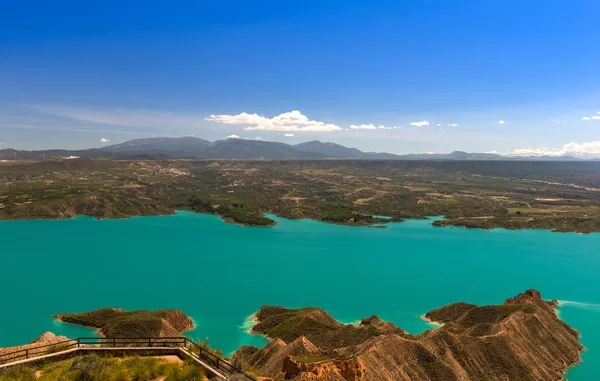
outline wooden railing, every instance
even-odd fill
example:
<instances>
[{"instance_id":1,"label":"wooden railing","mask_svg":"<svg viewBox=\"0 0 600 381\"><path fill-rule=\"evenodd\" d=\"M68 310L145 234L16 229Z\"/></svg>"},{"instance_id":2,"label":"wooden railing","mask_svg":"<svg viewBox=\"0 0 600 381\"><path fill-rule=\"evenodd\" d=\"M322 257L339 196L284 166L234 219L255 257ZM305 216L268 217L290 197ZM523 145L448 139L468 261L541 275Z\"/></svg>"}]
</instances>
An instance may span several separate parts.
<instances>
[{"instance_id":1,"label":"wooden railing","mask_svg":"<svg viewBox=\"0 0 600 381\"><path fill-rule=\"evenodd\" d=\"M8 353L0 354L0 365L8 364L14 362L62 352L76 348L96 349L117 348L129 349L142 348L185 348L193 356L227 376L235 374L239 374L244 375L246 379L255 381L255 378L247 374L233 365L228 361L191 340L186 337L158 337L124 338L96 337L94 338L84 337L80 337L74 339L17 350Z\"/></svg>"}]
</instances>

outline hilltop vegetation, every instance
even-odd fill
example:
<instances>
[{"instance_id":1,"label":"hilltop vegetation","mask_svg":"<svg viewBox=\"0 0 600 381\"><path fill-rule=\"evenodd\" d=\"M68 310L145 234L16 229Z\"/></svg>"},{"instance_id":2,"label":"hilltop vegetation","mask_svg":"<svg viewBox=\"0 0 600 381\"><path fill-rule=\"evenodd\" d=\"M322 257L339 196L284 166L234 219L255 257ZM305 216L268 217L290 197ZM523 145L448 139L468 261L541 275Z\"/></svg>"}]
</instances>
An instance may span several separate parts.
<instances>
[{"instance_id":1,"label":"hilltop vegetation","mask_svg":"<svg viewBox=\"0 0 600 381\"><path fill-rule=\"evenodd\" d=\"M68 218L77 215L86 215L98 218L123 218L140 215L167 215L179 209L219 215L229 222L252 226L269 226L275 223L263 213L272 213L285 218L309 218L331 223L362 225L444 214L445 220L434 223L439 226L461 226L479 228L505 227L510 229L539 228L561 231L600 232L600 163L590 162L446 161L284 160L107 160L75 159L77 160L5 162L0 164L0 219ZM372 216L390 216L390 221Z\"/></svg>"},{"instance_id":2,"label":"hilltop vegetation","mask_svg":"<svg viewBox=\"0 0 600 381\"><path fill-rule=\"evenodd\" d=\"M359 326L341 324L325 311L317 308L288 309L281 307L275 307L265 306L256 314L257 324L252 328L252 333L265 335L270 338L276 338L288 343L292 342L303 336L322 349L343 347L360 344L368 339L387 333L394 333L405 335L404 331L396 327L391 323L386 323L375 316L362 320Z\"/></svg>"}]
</instances>

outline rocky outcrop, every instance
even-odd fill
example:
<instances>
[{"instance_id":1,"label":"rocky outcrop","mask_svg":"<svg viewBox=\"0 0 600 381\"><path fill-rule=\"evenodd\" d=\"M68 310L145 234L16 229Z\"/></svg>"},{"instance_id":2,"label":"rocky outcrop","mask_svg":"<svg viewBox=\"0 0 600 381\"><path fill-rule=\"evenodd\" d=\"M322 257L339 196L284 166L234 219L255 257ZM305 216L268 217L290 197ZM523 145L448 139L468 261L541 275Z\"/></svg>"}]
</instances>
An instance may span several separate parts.
<instances>
[{"instance_id":1,"label":"rocky outcrop","mask_svg":"<svg viewBox=\"0 0 600 381\"><path fill-rule=\"evenodd\" d=\"M266 307L257 314L257 331L271 337L272 341L262 349L246 347L243 351L236 352L236 357L276 380L374 381L446 380L535 381L560 380L567 368L578 363L582 347L578 340L578 333L558 318L551 302L544 301L538 291L529 290L499 305L479 306L461 302L432 311L426 315L429 319L445 323L442 327L427 331L419 335L411 335L376 317L364 318L359 326L350 329L332 319L326 312L316 309L289 310L279 307Z\"/></svg>"},{"instance_id":2,"label":"rocky outcrop","mask_svg":"<svg viewBox=\"0 0 600 381\"><path fill-rule=\"evenodd\" d=\"M259 350L255 346L251 352L242 353L243 350L236 351L235 358L251 363L256 368L260 369L265 375L276 375L280 373L282 369L282 365L288 357L308 358L319 353L320 349L304 337L300 337L291 343L287 344L280 339L271 340L266 346Z\"/></svg>"},{"instance_id":3,"label":"rocky outcrop","mask_svg":"<svg viewBox=\"0 0 600 381\"><path fill-rule=\"evenodd\" d=\"M98 329L100 334L109 337L166 337L181 336L181 332L193 329L194 325L192 319L179 310L175 309L171 310L158 310L154 311L142 310L127 312L121 309L115 308L105 308L85 313L65 314L55 315L56 318L62 321Z\"/></svg>"},{"instance_id":4,"label":"rocky outcrop","mask_svg":"<svg viewBox=\"0 0 600 381\"><path fill-rule=\"evenodd\" d=\"M63 348L65 349L69 347L70 343L68 338L64 336L57 336L51 332L45 332L29 344L18 346L4 348L0 348L0 356L18 351L29 350L29 355L41 355L59 350L59 349ZM56 343L56 346L51 345Z\"/></svg>"},{"instance_id":5,"label":"rocky outcrop","mask_svg":"<svg viewBox=\"0 0 600 381\"><path fill-rule=\"evenodd\" d=\"M68 338L64 336L56 336L54 333L50 332L45 332L37 338L33 340L30 344L36 344L43 343L45 344L59 342L63 341L68 340Z\"/></svg>"},{"instance_id":6,"label":"rocky outcrop","mask_svg":"<svg viewBox=\"0 0 600 381\"><path fill-rule=\"evenodd\" d=\"M291 379L343 381L358 381L364 379L364 369L361 362L354 359L344 360L334 360L317 362L315 363L303 362L288 356L284 359L282 371L285 379Z\"/></svg>"}]
</instances>

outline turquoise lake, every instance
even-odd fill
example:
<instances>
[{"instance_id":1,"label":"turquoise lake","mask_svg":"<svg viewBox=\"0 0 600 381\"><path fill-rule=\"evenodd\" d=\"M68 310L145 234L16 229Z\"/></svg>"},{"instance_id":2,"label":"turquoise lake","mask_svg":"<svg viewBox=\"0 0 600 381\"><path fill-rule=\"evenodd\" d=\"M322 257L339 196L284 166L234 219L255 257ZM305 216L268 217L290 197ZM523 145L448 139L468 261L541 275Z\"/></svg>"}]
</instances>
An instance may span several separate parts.
<instances>
[{"instance_id":1,"label":"turquoise lake","mask_svg":"<svg viewBox=\"0 0 600 381\"><path fill-rule=\"evenodd\" d=\"M546 299L561 299L560 316L582 334L582 342L588 350L583 355L584 363L568 372L570 381L599 380L600 371L600 235L561 234L544 231L481 230L431 227L430 220L413 220L403 223L391 223L387 229L338 226L307 220L298 221L276 218L278 225L270 228L249 228L225 223L215 216L180 212L175 215L160 217L138 217L125 220L96 220L86 217L57 221L0 221L0 287L3 291L0 318L0 347L26 343L46 331L72 337L94 335L93 330L56 322L50 314L83 311L104 307L131 309L179 308L196 320L197 328L187 334L192 338L208 338L211 345L229 353L243 344L263 345L264 338L247 334L248 318L263 305L281 305L292 308L310 306L322 307L340 321L347 323L375 314L415 334L432 327L418 317L434 308L460 301L482 304L499 303L529 288L537 288Z\"/></svg>"}]
</instances>

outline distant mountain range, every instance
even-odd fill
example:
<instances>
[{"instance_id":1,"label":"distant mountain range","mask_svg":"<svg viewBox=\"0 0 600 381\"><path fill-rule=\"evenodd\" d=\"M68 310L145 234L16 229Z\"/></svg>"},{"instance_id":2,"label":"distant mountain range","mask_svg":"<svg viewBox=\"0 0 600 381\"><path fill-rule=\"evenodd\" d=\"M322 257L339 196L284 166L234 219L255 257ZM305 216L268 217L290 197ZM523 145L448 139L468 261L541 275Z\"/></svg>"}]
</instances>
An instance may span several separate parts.
<instances>
[{"instance_id":1,"label":"distant mountain range","mask_svg":"<svg viewBox=\"0 0 600 381\"><path fill-rule=\"evenodd\" d=\"M214 142L194 137L185 137L177 138L159 137L157 138L137 139L114 145L98 148L82 150L62 150L58 149L39 151L28 151L9 149L0 150L0 159L8 160L13 159L28 159L81 157L96 158L171 158L256 159L358 159L393 160L510 160L514 159L527 160L580 160L572 156L550 157L511 157L488 153L470 153L459 151L455 151L449 154L419 154L397 155L388 153L364 152L355 148L349 148L335 143L323 142L317 140L293 145L282 143L256 140L234 139L219 140Z\"/></svg>"}]
</instances>

